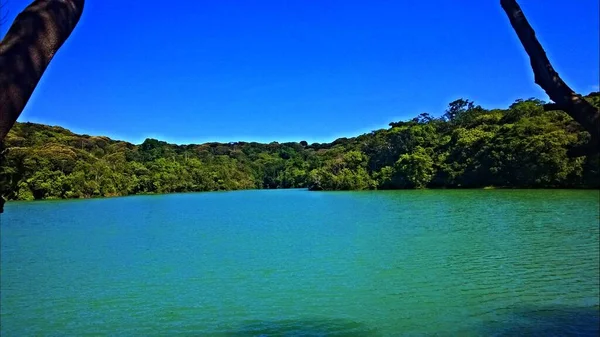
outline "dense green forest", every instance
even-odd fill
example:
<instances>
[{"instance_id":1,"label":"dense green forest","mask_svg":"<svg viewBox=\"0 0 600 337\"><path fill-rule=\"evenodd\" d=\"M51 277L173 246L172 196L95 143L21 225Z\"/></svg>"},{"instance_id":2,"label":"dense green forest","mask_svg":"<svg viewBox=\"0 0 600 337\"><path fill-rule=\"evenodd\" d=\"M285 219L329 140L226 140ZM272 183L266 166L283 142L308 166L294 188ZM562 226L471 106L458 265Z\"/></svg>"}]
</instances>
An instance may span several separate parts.
<instances>
[{"instance_id":1,"label":"dense green forest","mask_svg":"<svg viewBox=\"0 0 600 337\"><path fill-rule=\"evenodd\" d=\"M262 144L253 142L209 143L198 145L175 145L150 138L137 145L100 136L77 135L63 128L31 123L17 123L6 138L0 168L0 186L3 197L10 200L23 200L61 198L84 198L135 194L270 188L308 188L314 190L358 190L369 189L515 187L600 188L599 155L571 156L569 149L586 143L591 137L565 113L560 111L543 112L542 101L536 99L518 100L507 109L485 109L468 100L460 99L450 103L443 116L435 118L425 112L411 120L390 123L390 128L375 131L352 138L341 138L327 144L277 143ZM585 97L596 106L600 106L600 93L593 93Z\"/></svg>"}]
</instances>

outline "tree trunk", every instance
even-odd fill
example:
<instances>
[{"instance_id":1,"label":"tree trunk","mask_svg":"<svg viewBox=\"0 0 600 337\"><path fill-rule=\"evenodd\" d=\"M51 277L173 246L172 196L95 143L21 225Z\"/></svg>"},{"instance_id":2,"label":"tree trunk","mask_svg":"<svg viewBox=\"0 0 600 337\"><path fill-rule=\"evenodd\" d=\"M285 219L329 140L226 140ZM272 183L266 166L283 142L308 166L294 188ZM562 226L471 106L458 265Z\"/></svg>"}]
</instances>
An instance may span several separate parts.
<instances>
[{"instance_id":1,"label":"tree trunk","mask_svg":"<svg viewBox=\"0 0 600 337\"><path fill-rule=\"evenodd\" d=\"M18 15L2 41L0 41L0 142L4 140L7 134L23 110L45 70L55 54L72 32L81 17L84 5L84 0L35 0L25 10Z\"/></svg>"},{"instance_id":2,"label":"tree trunk","mask_svg":"<svg viewBox=\"0 0 600 337\"><path fill-rule=\"evenodd\" d=\"M600 150L599 142L600 138L600 111L593 106L580 95L576 93L562 80L557 72L553 68L543 48L537 39L534 31L528 22L520 7L515 0L500 0L501 4L509 19L511 24L522 44L530 59L531 65L535 78L535 83L541 87L555 104L549 104L544 108L547 110L563 110L582 126L587 131L591 134L591 141L588 147L596 152Z\"/></svg>"}]
</instances>

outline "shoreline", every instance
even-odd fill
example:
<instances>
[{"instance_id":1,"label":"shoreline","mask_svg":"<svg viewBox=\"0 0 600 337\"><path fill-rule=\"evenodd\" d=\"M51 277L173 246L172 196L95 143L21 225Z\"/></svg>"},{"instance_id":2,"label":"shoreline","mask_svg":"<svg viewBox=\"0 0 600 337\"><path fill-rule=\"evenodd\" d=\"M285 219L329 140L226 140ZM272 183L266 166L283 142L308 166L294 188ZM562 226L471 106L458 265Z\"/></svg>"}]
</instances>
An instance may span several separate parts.
<instances>
[{"instance_id":1,"label":"shoreline","mask_svg":"<svg viewBox=\"0 0 600 337\"><path fill-rule=\"evenodd\" d=\"M317 193L322 192L326 193L347 192L404 192L409 191L413 192L420 191L457 191L462 190L467 191L479 190L483 191L502 190L517 190L521 191L528 190L559 190L586 191L595 190L600 192L600 187L491 187L440 187L416 189L387 189L353 190L312 190L308 188L279 188L273 189L263 188L207 191L192 191L180 192L158 193L142 193L125 195L105 196L88 197L78 198L51 198L28 200L6 200L5 206L10 203L31 202L39 202L48 201L52 202L65 201L75 201L113 199L140 196L160 196L180 194L213 193L241 192L244 191L268 191L301 190L313 193Z\"/></svg>"}]
</instances>

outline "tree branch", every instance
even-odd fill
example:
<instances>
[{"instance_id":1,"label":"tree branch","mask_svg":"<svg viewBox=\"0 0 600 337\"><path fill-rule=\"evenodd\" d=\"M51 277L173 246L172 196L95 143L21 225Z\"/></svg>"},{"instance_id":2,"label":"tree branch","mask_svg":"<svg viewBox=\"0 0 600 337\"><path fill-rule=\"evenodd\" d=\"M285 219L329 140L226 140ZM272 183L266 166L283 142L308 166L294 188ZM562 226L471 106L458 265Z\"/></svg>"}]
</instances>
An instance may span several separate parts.
<instances>
[{"instance_id":1,"label":"tree branch","mask_svg":"<svg viewBox=\"0 0 600 337\"><path fill-rule=\"evenodd\" d=\"M81 17L84 5L84 0L35 0L25 10L18 15L2 41L0 41L0 141L3 140L23 110L45 70L55 54L70 35Z\"/></svg>"},{"instance_id":2,"label":"tree branch","mask_svg":"<svg viewBox=\"0 0 600 337\"><path fill-rule=\"evenodd\" d=\"M553 111L560 110L564 111L569 108L568 107L560 104L552 103L547 103L549 104L544 104L543 107L544 111Z\"/></svg>"},{"instance_id":3,"label":"tree branch","mask_svg":"<svg viewBox=\"0 0 600 337\"><path fill-rule=\"evenodd\" d=\"M508 17L511 24L529 57L536 83L546 92L550 99L556 103L555 105L549 105L548 109L553 110L559 109L564 111L569 114L572 118L583 126L592 136L591 144L597 151L600 150L599 144L600 136L600 111L593 106L580 95L576 93L560 78L559 74L555 71L547 57L546 53L536 37L535 32L528 22L520 7L515 0L500 0L501 5Z\"/></svg>"}]
</instances>

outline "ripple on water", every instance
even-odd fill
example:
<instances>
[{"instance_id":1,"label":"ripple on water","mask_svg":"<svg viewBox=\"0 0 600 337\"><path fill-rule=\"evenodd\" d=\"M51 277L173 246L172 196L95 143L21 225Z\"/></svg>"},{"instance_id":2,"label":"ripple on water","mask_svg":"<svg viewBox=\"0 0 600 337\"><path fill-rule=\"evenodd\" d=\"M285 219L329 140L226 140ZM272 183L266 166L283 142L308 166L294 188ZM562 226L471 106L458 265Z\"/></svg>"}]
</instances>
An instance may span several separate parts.
<instances>
[{"instance_id":1,"label":"ripple on water","mask_svg":"<svg viewBox=\"0 0 600 337\"><path fill-rule=\"evenodd\" d=\"M114 332L130 335L293 336L349 336L443 335L482 336L598 334L599 260L598 191L454 191L407 191L351 193L320 193L295 190L173 195L70 202L8 204L2 222L0 333L4 336L104 334Z\"/></svg>"}]
</instances>

